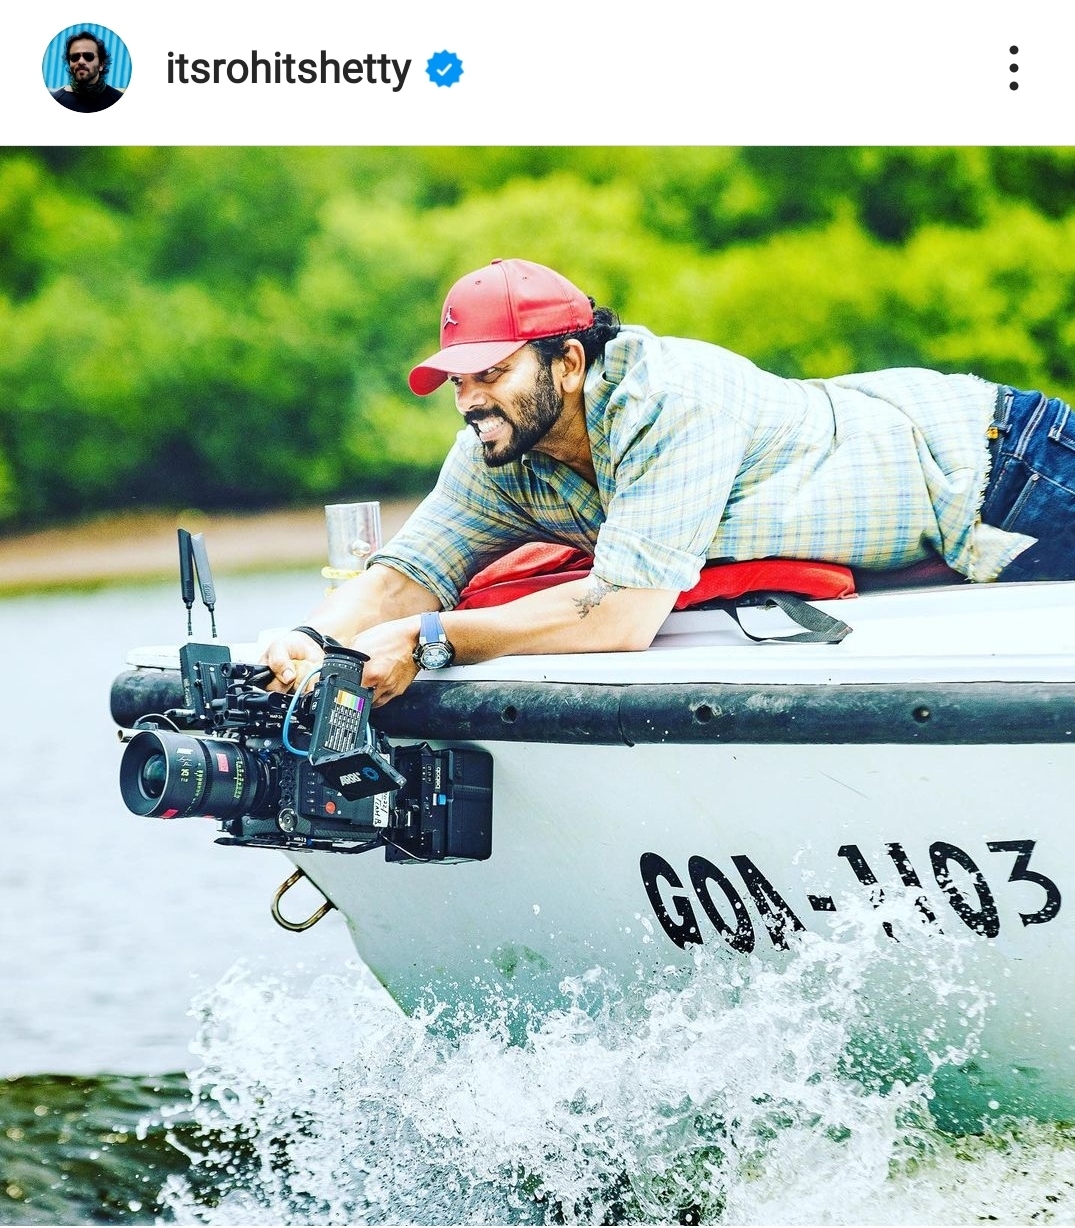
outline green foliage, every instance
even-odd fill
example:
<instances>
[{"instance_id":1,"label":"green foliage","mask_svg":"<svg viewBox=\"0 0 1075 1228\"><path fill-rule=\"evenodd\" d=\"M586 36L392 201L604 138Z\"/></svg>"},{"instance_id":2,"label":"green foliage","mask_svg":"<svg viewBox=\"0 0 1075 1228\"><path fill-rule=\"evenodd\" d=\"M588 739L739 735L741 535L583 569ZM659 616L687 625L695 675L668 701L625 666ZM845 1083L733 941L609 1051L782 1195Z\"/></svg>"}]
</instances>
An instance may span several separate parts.
<instances>
[{"instance_id":1,"label":"green foliage","mask_svg":"<svg viewBox=\"0 0 1075 1228\"><path fill-rule=\"evenodd\" d=\"M417 399L406 388L406 371L436 345L440 303L456 276L497 256L523 255L558 267L599 301L656 330L717 341L784 375L810 377L907 363L963 370L1068 397L1075 395L1075 151L1068 149L684 148L586 147L359 149L88 148L0 151L0 525L12 527L136 504L254 507L416 492L427 487L459 425L448 391Z\"/></svg>"}]
</instances>

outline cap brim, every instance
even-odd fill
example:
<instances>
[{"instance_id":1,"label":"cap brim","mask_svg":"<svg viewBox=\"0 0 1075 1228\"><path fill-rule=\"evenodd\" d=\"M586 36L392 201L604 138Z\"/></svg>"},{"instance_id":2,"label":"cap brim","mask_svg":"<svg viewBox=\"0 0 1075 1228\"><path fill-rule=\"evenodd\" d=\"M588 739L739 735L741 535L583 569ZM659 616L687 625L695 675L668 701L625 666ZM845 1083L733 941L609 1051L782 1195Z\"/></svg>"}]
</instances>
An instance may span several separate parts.
<instances>
[{"instance_id":1,"label":"cap brim","mask_svg":"<svg viewBox=\"0 0 1075 1228\"><path fill-rule=\"evenodd\" d=\"M518 340L475 342L446 347L429 358L411 371L408 380L411 390L417 395L423 396L431 393L441 386L451 374L475 374L488 369L520 349L527 342Z\"/></svg>"}]
</instances>

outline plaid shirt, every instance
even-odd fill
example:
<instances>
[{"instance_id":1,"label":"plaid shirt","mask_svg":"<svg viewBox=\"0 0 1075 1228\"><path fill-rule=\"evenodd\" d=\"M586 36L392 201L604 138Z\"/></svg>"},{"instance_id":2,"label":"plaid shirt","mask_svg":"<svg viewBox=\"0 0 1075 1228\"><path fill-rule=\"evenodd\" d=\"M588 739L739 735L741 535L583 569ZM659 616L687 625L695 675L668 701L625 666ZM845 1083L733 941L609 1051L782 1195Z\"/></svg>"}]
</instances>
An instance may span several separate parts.
<instances>
[{"instance_id":1,"label":"plaid shirt","mask_svg":"<svg viewBox=\"0 0 1075 1228\"><path fill-rule=\"evenodd\" d=\"M763 371L743 357L708 343L656 336L640 327L624 327L586 374L585 405L597 487L539 451L498 469L485 466L474 431L461 431L434 488L397 536L373 557L427 586L450 609L474 572L516 545L531 541L563 542L595 553L594 573L610 585L683 591L693 586L705 561L778 557L823 560L874 569L897 569L935 553L973 580L991 580L1031 539L980 524L978 516L989 464L987 437L999 387L973 376L904 368L819 380L785 379Z\"/></svg>"}]
</instances>

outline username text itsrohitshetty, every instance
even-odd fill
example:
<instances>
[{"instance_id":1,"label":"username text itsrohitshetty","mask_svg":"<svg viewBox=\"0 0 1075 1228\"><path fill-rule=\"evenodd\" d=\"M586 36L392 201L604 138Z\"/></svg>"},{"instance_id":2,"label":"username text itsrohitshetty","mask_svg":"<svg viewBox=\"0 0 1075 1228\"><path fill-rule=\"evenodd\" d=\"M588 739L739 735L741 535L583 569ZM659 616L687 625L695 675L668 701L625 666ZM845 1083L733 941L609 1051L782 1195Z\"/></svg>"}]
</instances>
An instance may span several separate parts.
<instances>
[{"instance_id":1,"label":"username text itsrohitshetty","mask_svg":"<svg viewBox=\"0 0 1075 1228\"><path fill-rule=\"evenodd\" d=\"M354 84L389 85L395 93L403 87L412 63L410 59L396 59L385 53L367 53L361 56L335 57L322 50L316 56L299 58L291 53L274 52L271 59L254 49L245 57L195 57L168 51L167 83L180 85L231 84L235 85Z\"/></svg>"}]
</instances>

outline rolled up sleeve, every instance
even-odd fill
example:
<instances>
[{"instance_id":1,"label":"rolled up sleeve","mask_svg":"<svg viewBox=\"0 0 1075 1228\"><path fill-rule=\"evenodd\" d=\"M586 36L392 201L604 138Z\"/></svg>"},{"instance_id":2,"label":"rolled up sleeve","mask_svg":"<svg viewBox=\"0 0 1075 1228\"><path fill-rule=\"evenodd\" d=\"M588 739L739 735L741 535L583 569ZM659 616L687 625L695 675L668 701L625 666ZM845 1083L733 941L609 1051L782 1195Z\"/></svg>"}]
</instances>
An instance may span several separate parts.
<instances>
[{"instance_id":1,"label":"rolled up sleeve","mask_svg":"<svg viewBox=\"0 0 1075 1228\"><path fill-rule=\"evenodd\" d=\"M721 412L722 388L700 385L695 371L688 387L681 371L665 371L659 380L636 371L619 382L606 410L611 493L597 541L594 571L603 581L617 586L682 591L696 582L731 494L751 433L735 414ZM645 386L660 388L641 396Z\"/></svg>"}]
</instances>

